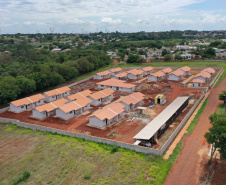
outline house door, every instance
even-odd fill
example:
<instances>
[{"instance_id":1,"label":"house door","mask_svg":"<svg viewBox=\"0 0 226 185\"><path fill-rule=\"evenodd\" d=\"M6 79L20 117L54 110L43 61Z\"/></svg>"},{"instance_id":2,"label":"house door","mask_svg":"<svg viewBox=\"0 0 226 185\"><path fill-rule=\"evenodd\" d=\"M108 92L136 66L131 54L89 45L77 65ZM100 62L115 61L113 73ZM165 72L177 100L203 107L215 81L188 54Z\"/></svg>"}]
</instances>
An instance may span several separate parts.
<instances>
[{"instance_id":1,"label":"house door","mask_svg":"<svg viewBox=\"0 0 226 185\"><path fill-rule=\"evenodd\" d=\"M46 117L48 117L48 113L46 111Z\"/></svg>"},{"instance_id":2,"label":"house door","mask_svg":"<svg viewBox=\"0 0 226 185\"><path fill-rule=\"evenodd\" d=\"M130 105L130 110L134 109L133 108L133 105L131 103Z\"/></svg>"},{"instance_id":3,"label":"house door","mask_svg":"<svg viewBox=\"0 0 226 185\"><path fill-rule=\"evenodd\" d=\"M107 126L107 119L105 119L105 122Z\"/></svg>"},{"instance_id":4,"label":"house door","mask_svg":"<svg viewBox=\"0 0 226 185\"><path fill-rule=\"evenodd\" d=\"M119 87L116 87L116 90L119 90Z\"/></svg>"},{"instance_id":5,"label":"house door","mask_svg":"<svg viewBox=\"0 0 226 185\"><path fill-rule=\"evenodd\" d=\"M25 105L26 109L28 109L28 107L29 106Z\"/></svg>"}]
</instances>

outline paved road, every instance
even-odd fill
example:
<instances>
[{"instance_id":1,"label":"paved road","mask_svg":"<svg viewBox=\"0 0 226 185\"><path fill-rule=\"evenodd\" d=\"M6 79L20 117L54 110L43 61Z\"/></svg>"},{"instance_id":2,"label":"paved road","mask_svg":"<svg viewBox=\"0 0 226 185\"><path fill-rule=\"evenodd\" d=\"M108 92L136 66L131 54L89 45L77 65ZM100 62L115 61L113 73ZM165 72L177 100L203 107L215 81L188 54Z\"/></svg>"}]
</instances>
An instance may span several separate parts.
<instances>
[{"instance_id":1,"label":"paved road","mask_svg":"<svg viewBox=\"0 0 226 185\"><path fill-rule=\"evenodd\" d=\"M183 148L181 152L173 166L164 184L167 185L194 185L199 183L199 177L201 170L201 165L203 161L204 156L206 156L207 150L208 145L203 135L207 132L210 125L210 122L208 118L210 114L215 113L218 108L219 104L223 102L218 100L218 95L223 91L221 90L226 90L226 77L216 89L211 89L211 93L209 98L208 103L203 113L200 118L196 127L191 135L187 136L183 139Z\"/></svg>"}]
</instances>

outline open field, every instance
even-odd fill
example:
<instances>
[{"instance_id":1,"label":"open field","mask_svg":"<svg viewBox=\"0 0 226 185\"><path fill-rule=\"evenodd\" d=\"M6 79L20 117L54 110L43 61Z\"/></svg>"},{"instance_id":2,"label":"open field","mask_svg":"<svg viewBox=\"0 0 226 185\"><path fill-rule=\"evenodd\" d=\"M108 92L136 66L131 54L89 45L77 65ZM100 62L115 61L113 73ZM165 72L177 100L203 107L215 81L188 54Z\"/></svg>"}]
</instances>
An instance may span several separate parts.
<instances>
[{"instance_id":1,"label":"open field","mask_svg":"<svg viewBox=\"0 0 226 185\"><path fill-rule=\"evenodd\" d=\"M27 184L91 184L123 184L162 184L177 156L181 146L179 145L175 151L167 161L158 156L142 154L108 145L91 142L80 139L57 135L33 131L28 129L20 128L10 124L0 124L0 177L0 184L12 184L14 178L27 169L31 175L26 183Z\"/></svg>"}]
</instances>

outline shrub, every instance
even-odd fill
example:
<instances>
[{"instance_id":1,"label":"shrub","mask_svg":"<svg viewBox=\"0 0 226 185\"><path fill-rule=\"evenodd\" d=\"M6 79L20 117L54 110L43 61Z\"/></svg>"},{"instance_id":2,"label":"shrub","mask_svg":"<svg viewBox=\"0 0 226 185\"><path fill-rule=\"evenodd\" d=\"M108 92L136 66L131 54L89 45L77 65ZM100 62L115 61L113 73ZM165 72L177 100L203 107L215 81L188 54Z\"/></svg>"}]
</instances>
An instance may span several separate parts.
<instances>
[{"instance_id":1,"label":"shrub","mask_svg":"<svg viewBox=\"0 0 226 185\"><path fill-rule=\"evenodd\" d=\"M84 175L84 179L87 180L91 179L91 175L92 174L88 173Z\"/></svg>"},{"instance_id":2,"label":"shrub","mask_svg":"<svg viewBox=\"0 0 226 185\"><path fill-rule=\"evenodd\" d=\"M12 184L12 185L16 185L22 182L27 180L30 176L30 172L26 171L24 171L22 175L15 179L14 180Z\"/></svg>"}]
</instances>

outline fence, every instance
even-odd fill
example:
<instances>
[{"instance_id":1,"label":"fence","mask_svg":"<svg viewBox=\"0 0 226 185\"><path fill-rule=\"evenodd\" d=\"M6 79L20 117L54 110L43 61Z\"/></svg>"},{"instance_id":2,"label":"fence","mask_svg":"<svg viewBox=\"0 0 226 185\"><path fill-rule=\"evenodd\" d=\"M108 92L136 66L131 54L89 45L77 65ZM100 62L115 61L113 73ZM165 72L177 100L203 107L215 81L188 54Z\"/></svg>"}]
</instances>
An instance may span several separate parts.
<instances>
[{"instance_id":1,"label":"fence","mask_svg":"<svg viewBox=\"0 0 226 185\"><path fill-rule=\"evenodd\" d=\"M209 86L210 86L211 88L214 83L218 78L221 74L223 70L223 68L221 68L217 75L215 77L212 81Z\"/></svg>"},{"instance_id":2,"label":"fence","mask_svg":"<svg viewBox=\"0 0 226 185\"><path fill-rule=\"evenodd\" d=\"M160 151L158 150L153 149L129 144L117 141L110 140L102 138L91 136L85 135L67 131L57 129L53 128L36 125L27 123L21 122L18 120L11 119L5 118L0 118L0 122L7 123L11 123L16 125L20 127L28 128L36 131L49 132L56 134L64 135L77 138L81 138L86 140L95 142L102 143L110 145L114 145L123 148L128 149L147 154L151 153L156 155L160 155Z\"/></svg>"}]
</instances>

